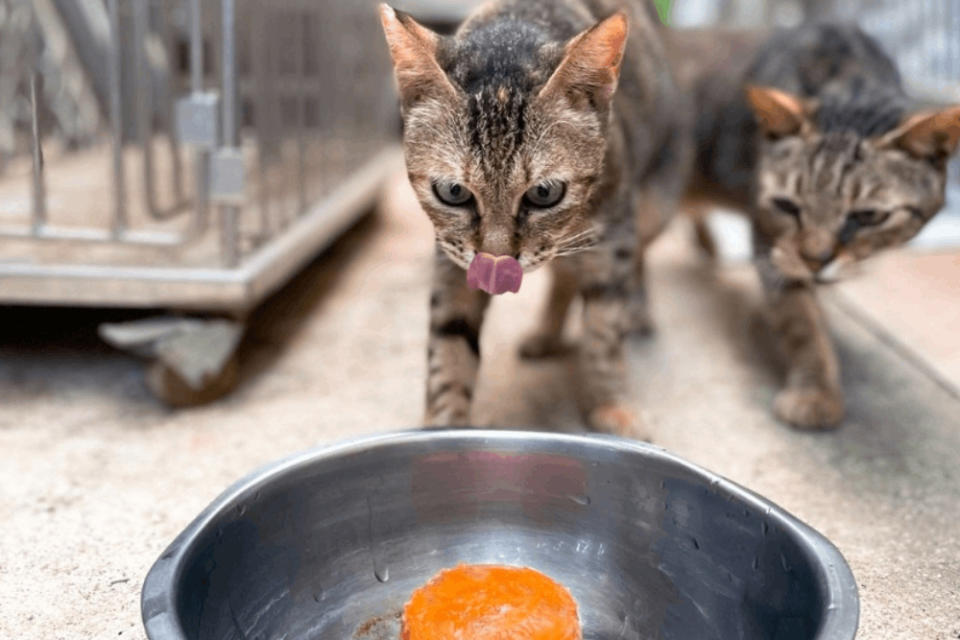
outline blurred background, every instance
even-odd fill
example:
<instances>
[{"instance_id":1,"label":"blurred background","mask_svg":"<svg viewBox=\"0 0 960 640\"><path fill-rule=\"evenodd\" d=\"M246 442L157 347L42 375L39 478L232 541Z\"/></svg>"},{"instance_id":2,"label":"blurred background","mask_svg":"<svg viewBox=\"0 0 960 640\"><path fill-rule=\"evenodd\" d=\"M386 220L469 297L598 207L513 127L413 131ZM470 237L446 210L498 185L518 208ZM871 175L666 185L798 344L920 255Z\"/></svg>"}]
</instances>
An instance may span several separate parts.
<instances>
[{"instance_id":1,"label":"blurred background","mask_svg":"<svg viewBox=\"0 0 960 640\"><path fill-rule=\"evenodd\" d=\"M400 153L400 125L391 67L373 0L0 0L0 450L5 454L0 470L0 637L70 638L140 637L139 582L161 550L222 488L259 465L308 447L369 433L419 425L422 413L432 233L407 183ZM718 213L714 220L727 261L714 270L697 257L683 219L654 246L650 269L655 338L630 345L633 391L656 443L761 492L828 534L850 560L864 594L862 638L957 638L960 487L960 331L960 170L954 161L948 205L910 248L870 262L865 276L822 291L842 359L849 416L840 432L817 438L775 423L769 409L781 375L762 338L759 295L743 220ZM932 102L960 102L960 0L658 0L662 16L674 26L792 24L808 19L854 19L892 51L914 95ZM515 359L516 343L532 325L546 290L546 275L535 273L518 296L494 302L483 338L484 361L476 399L475 423L579 431L583 425L571 397L576 362L529 363ZM396 6L448 33L478 1L396 0Z\"/></svg>"}]
</instances>

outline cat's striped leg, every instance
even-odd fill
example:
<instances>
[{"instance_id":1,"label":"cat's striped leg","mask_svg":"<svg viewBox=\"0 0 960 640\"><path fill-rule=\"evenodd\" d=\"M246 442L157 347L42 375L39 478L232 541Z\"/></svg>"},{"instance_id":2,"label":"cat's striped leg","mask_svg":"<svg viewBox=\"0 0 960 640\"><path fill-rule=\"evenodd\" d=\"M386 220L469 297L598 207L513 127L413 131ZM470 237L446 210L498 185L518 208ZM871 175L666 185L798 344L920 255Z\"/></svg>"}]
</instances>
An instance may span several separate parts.
<instances>
[{"instance_id":1,"label":"cat's striped leg","mask_svg":"<svg viewBox=\"0 0 960 640\"><path fill-rule=\"evenodd\" d=\"M773 300L773 324L787 359L788 370L786 384L775 400L774 410L778 418L798 428L822 430L838 426L844 414L844 401L839 379L839 363L821 310L817 302L811 285L802 285L779 292Z\"/></svg>"},{"instance_id":2,"label":"cat's striped leg","mask_svg":"<svg viewBox=\"0 0 960 640\"><path fill-rule=\"evenodd\" d=\"M567 259L561 258L551 264L552 281L549 295L538 326L522 342L520 348L520 357L532 359L561 355L567 352L569 346L564 340L564 328L570 305L578 290L578 283L574 263Z\"/></svg>"},{"instance_id":3,"label":"cat's striped leg","mask_svg":"<svg viewBox=\"0 0 960 640\"><path fill-rule=\"evenodd\" d=\"M632 278L628 303L629 323L629 333L645 337L652 335L654 331L654 326L649 307L649 299L646 281L645 250L641 247L634 258L634 272Z\"/></svg>"},{"instance_id":4,"label":"cat's striped leg","mask_svg":"<svg viewBox=\"0 0 960 640\"><path fill-rule=\"evenodd\" d=\"M426 393L425 425L430 426L467 426L470 421L470 412L480 357L479 341L484 313L490 297L485 293L468 288L464 271L438 250L434 265L433 288L430 300L430 331L428 341L428 369Z\"/></svg>"},{"instance_id":5,"label":"cat's striped leg","mask_svg":"<svg viewBox=\"0 0 960 640\"><path fill-rule=\"evenodd\" d=\"M580 348L581 401L589 424L594 429L623 436L642 439L647 437L628 394L627 372L624 343L630 324L630 289L632 281L632 255L611 242L584 256L580 280L580 292L583 299L583 336Z\"/></svg>"},{"instance_id":6,"label":"cat's striped leg","mask_svg":"<svg viewBox=\"0 0 960 640\"><path fill-rule=\"evenodd\" d=\"M772 265L761 258L756 261L770 305L772 325L787 365L786 385L775 398L774 411L778 418L798 428L813 430L833 429L840 424L844 414L844 401L840 380L840 366L822 311L816 298L813 283L785 281L774 274Z\"/></svg>"}]
</instances>

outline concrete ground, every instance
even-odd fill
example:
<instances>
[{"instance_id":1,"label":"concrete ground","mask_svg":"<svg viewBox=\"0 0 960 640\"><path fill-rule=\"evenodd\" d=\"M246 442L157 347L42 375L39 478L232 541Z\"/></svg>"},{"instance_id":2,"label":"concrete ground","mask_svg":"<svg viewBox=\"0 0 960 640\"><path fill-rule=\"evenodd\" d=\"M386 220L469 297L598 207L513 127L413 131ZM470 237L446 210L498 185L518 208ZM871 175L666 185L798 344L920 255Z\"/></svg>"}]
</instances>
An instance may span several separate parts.
<instances>
[{"instance_id":1,"label":"concrete ground","mask_svg":"<svg viewBox=\"0 0 960 640\"><path fill-rule=\"evenodd\" d=\"M141 363L98 343L95 326L117 313L3 309L0 355L0 639L143 638L138 599L142 578L166 545L224 487L252 469L292 452L353 436L417 425L422 409L430 239L429 227L400 179L383 214L365 223L257 312L241 353L242 383L232 396L214 405L190 411L170 411L153 400L143 385ZM769 406L777 386L777 371L767 358L757 317L757 286L748 267L705 268L689 250L682 226L657 245L651 270L657 336L630 346L634 385L657 443L767 496L830 537L847 557L861 587L863 640L944 640L960 638L960 404L951 384L883 330L882 314L871 315L844 293L827 292L831 320L843 359L850 417L837 433L813 435L792 431L770 418ZM496 301L483 340L485 354L476 419L481 424L580 429L568 392L573 379L571 362L518 363L514 347L542 300L546 279L537 274L520 295ZM913 297L911 306L932 301ZM884 294L886 305L899 293Z\"/></svg>"}]
</instances>

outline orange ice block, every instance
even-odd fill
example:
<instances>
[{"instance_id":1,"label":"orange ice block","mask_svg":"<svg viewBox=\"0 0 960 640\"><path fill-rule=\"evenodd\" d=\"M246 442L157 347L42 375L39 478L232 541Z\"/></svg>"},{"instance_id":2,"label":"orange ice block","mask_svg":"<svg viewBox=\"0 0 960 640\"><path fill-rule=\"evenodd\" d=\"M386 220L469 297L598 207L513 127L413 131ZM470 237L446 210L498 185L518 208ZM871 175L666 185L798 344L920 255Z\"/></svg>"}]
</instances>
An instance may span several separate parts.
<instances>
[{"instance_id":1,"label":"orange ice block","mask_svg":"<svg viewBox=\"0 0 960 640\"><path fill-rule=\"evenodd\" d=\"M543 574L528 568L485 565L462 565L439 573L426 585L413 593L403 612L403 640L582 640L577 604L567 589Z\"/></svg>"}]
</instances>

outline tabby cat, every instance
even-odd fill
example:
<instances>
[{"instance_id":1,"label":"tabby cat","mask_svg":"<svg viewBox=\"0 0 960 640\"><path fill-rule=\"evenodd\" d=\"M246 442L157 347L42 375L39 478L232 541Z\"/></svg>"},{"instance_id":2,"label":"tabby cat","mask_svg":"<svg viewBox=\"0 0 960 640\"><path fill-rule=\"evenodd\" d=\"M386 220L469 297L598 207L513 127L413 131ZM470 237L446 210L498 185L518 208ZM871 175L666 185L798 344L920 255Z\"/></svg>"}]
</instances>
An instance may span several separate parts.
<instances>
[{"instance_id":1,"label":"tabby cat","mask_svg":"<svg viewBox=\"0 0 960 640\"><path fill-rule=\"evenodd\" d=\"M456 426L469 424L472 395L480 358L479 334L490 295L518 288L523 274L550 263L553 285L538 329L522 343L521 354L534 359L559 353L569 305L578 294L582 298L584 331L579 353L581 375L580 400L587 422L595 429L642 437L638 417L627 396L624 356L625 334L648 329L642 263L644 248L668 220L686 181L682 169L688 161L678 132L684 129L652 2L638 0L498 0L478 8L453 37L441 37L405 14L382 5L381 16L400 91L408 176L424 210L433 222L437 247L430 304L426 424Z\"/></svg>"},{"instance_id":2,"label":"tabby cat","mask_svg":"<svg viewBox=\"0 0 960 640\"><path fill-rule=\"evenodd\" d=\"M719 30L675 31L666 38L679 80L696 102L697 169L692 190L697 195L723 196L750 213L753 228L755 261L773 312L774 327L788 361L786 384L774 402L778 418L799 428L822 429L837 426L844 412L838 361L814 293L816 284L841 267L910 240L944 206L947 162L960 141L960 107L923 108L906 96L896 66L877 43L853 25L811 24L773 34L724 32Z\"/></svg>"}]
</instances>

